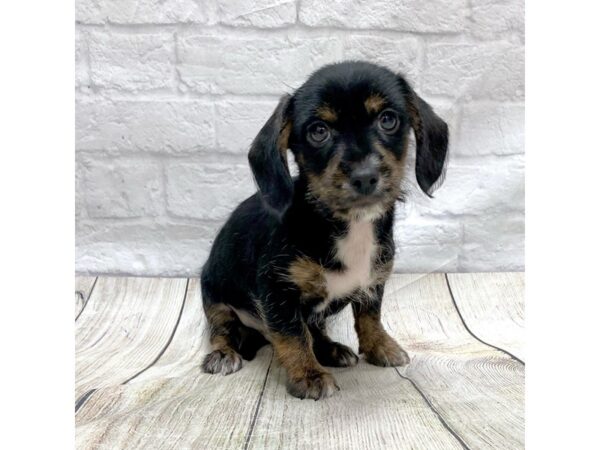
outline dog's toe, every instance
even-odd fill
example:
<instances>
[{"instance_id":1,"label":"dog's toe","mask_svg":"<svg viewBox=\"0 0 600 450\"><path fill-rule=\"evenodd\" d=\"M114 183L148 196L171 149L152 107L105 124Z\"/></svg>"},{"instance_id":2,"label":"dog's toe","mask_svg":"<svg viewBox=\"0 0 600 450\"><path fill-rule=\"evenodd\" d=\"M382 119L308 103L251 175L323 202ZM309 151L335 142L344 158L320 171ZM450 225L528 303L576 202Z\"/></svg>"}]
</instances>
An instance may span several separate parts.
<instances>
[{"instance_id":1,"label":"dog's toe","mask_svg":"<svg viewBox=\"0 0 600 450\"><path fill-rule=\"evenodd\" d=\"M317 400L329 397L336 391L340 389L336 382L334 377L328 373L324 372L311 375L309 375L303 378L295 380L288 380L287 385L288 392L295 397L302 399L312 399Z\"/></svg>"},{"instance_id":2,"label":"dog's toe","mask_svg":"<svg viewBox=\"0 0 600 450\"><path fill-rule=\"evenodd\" d=\"M202 364L202 368L204 372L214 374L220 373L223 375L227 375L236 372L242 368L242 358L235 351L225 352L219 350L215 350L206 356Z\"/></svg>"},{"instance_id":3,"label":"dog's toe","mask_svg":"<svg viewBox=\"0 0 600 450\"><path fill-rule=\"evenodd\" d=\"M393 339L389 338L373 348L365 352L365 359L371 364L384 367L397 366L405 366L410 362L410 358L408 355Z\"/></svg>"},{"instance_id":4,"label":"dog's toe","mask_svg":"<svg viewBox=\"0 0 600 450\"><path fill-rule=\"evenodd\" d=\"M332 367L347 367L357 365L359 357L348 347L342 344L335 342L327 342L329 343L319 345L315 349L315 354L318 360L322 365Z\"/></svg>"}]
</instances>

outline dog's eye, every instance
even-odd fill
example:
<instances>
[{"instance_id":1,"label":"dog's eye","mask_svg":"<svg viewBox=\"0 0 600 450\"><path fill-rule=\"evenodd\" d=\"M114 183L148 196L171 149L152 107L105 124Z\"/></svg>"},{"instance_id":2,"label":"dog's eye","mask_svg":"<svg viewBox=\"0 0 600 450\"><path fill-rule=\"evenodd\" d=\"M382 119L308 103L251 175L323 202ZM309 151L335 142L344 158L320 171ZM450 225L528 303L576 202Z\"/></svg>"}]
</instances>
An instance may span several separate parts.
<instances>
[{"instance_id":1,"label":"dog's eye","mask_svg":"<svg viewBox=\"0 0 600 450\"><path fill-rule=\"evenodd\" d=\"M400 123L397 115L394 111L390 110L385 110L379 115L378 125L380 129L386 133L390 134L394 132L398 129Z\"/></svg>"},{"instance_id":2,"label":"dog's eye","mask_svg":"<svg viewBox=\"0 0 600 450\"><path fill-rule=\"evenodd\" d=\"M328 140L331 134L329 129L325 123L321 122L316 122L309 126L308 131L308 138L311 143L318 145L322 144Z\"/></svg>"}]
</instances>

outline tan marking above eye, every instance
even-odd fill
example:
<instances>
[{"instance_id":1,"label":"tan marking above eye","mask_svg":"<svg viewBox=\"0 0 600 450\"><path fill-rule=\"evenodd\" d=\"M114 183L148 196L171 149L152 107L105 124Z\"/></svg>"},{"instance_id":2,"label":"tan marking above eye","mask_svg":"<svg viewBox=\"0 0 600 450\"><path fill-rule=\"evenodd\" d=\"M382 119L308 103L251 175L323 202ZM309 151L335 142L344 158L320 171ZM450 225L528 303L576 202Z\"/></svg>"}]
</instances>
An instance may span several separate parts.
<instances>
[{"instance_id":1,"label":"tan marking above eye","mask_svg":"<svg viewBox=\"0 0 600 450\"><path fill-rule=\"evenodd\" d=\"M374 114L379 113L383 108L385 104L385 99L379 94L372 94L365 100L364 104L367 112Z\"/></svg>"},{"instance_id":2,"label":"tan marking above eye","mask_svg":"<svg viewBox=\"0 0 600 450\"><path fill-rule=\"evenodd\" d=\"M332 108L326 104L325 104L316 109L316 113L317 117L327 122L333 122L337 121L338 117L336 111Z\"/></svg>"}]
</instances>

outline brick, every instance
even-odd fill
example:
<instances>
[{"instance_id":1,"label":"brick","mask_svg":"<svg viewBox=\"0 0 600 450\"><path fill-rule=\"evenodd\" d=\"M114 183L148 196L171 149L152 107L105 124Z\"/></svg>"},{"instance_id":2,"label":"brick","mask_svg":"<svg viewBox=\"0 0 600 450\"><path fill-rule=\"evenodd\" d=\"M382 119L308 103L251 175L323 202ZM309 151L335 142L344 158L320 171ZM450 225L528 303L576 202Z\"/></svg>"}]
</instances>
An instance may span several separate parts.
<instances>
[{"instance_id":1,"label":"brick","mask_svg":"<svg viewBox=\"0 0 600 450\"><path fill-rule=\"evenodd\" d=\"M87 54L87 49L86 34L76 29L75 34L75 87L89 87L90 83L90 78L88 69Z\"/></svg>"},{"instance_id":2,"label":"brick","mask_svg":"<svg viewBox=\"0 0 600 450\"><path fill-rule=\"evenodd\" d=\"M213 24L217 22L217 5L215 0L203 0L199 2L192 0L146 0L126 1L104 0L77 0L76 5L76 20L81 23L102 23L135 24L158 23L162 24L185 23Z\"/></svg>"},{"instance_id":3,"label":"brick","mask_svg":"<svg viewBox=\"0 0 600 450\"><path fill-rule=\"evenodd\" d=\"M479 271L483 272L500 271L524 271L524 255L525 225L522 213L517 214L487 215L474 218L466 218L464 222L464 243L460 257L459 268L463 271Z\"/></svg>"},{"instance_id":4,"label":"brick","mask_svg":"<svg viewBox=\"0 0 600 450\"><path fill-rule=\"evenodd\" d=\"M448 96L466 101L473 99L490 99L499 100L524 99L524 50L522 46L503 41L474 44L453 44L441 43L432 44L426 47L426 63L423 73L421 86L425 94Z\"/></svg>"},{"instance_id":5,"label":"brick","mask_svg":"<svg viewBox=\"0 0 600 450\"><path fill-rule=\"evenodd\" d=\"M248 165L238 164L173 162L167 166L167 204L168 212L176 216L190 218L210 220L223 220L227 218L238 204L256 191Z\"/></svg>"},{"instance_id":6,"label":"brick","mask_svg":"<svg viewBox=\"0 0 600 450\"><path fill-rule=\"evenodd\" d=\"M451 217L455 215L475 215L480 216L492 214L502 214L508 212L524 211L524 159L522 155L514 156L462 159L450 157L444 183L434 194L434 199L427 198L418 188L411 172L410 191L408 197L408 207L422 215L437 217Z\"/></svg>"},{"instance_id":7,"label":"brick","mask_svg":"<svg viewBox=\"0 0 600 450\"><path fill-rule=\"evenodd\" d=\"M279 95L293 90L298 87L305 81L309 74L326 63L341 60L341 43L338 39L330 37L296 37L292 36L282 37L256 38L247 36L221 35L187 35L181 37L178 43L180 64L178 68L183 83L192 90L201 93L275 94Z\"/></svg>"},{"instance_id":8,"label":"brick","mask_svg":"<svg viewBox=\"0 0 600 450\"><path fill-rule=\"evenodd\" d=\"M244 153L248 152L251 142L271 115L277 105L279 100L275 99L271 101L260 101L232 100L222 101L216 104L217 119L216 123L217 135L217 146L224 151L235 153Z\"/></svg>"},{"instance_id":9,"label":"brick","mask_svg":"<svg viewBox=\"0 0 600 450\"><path fill-rule=\"evenodd\" d=\"M102 23L104 20L103 7L104 9L104 2L101 0L77 0L75 3L75 18L77 23L93 24Z\"/></svg>"},{"instance_id":10,"label":"brick","mask_svg":"<svg viewBox=\"0 0 600 450\"><path fill-rule=\"evenodd\" d=\"M88 216L94 218L127 218L153 216L157 215L161 212L163 203L162 172L160 166L157 162L137 159L120 159L118 160L89 160L83 163L85 184L84 191L85 200Z\"/></svg>"},{"instance_id":11,"label":"brick","mask_svg":"<svg viewBox=\"0 0 600 450\"><path fill-rule=\"evenodd\" d=\"M75 177L75 218L85 217L87 215L85 203L84 192L84 182L83 178L84 174L84 167L79 160L76 154Z\"/></svg>"},{"instance_id":12,"label":"brick","mask_svg":"<svg viewBox=\"0 0 600 450\"><path fill-rule=\"evenodd\" d=\"M428 220L413 216L402 219L396 218L394 229L394 236L396 247L396 255L394 265L396 271L417 272L426 272L454 271L457 269L462 239L462 230L460 222L456 219Z\"/></svg>"},{"instance_id":13,"label":"brick","mask_svg":"<svg viewBox=\"0 0 600 450\"><path fill-rule=\"evenodd\" d=\"M202 2L191 0L138 0L134 2L124 2L106 1L105 13L107 18L110 22L123 24L140 23L162 23L166 24L175 23L186 23L213 24L217 22L216 7L216 2L213 0L202 0Z\"/></svg>"},{"instance_id":14,"label":"brick","mask_svg":"<svg viewBox=\"0 0 600 450\"><path fill-rule=\"evenodd\" d=\"M325 2L317 0L304 0L300 3L299 20L306 25L323 27L328 26L347 28L376 28L416 32L461 32L466 28L468 8L467 0L434 0L430 1L410 0L386 0L360 1L332 0Z\"/></svg>"},{"instance_id":15,"label":"brick","mask_svg":"<svg viewBox=\"0 0 600 450\"><path fill-rule=\"evenodd\" d=\"M524 116L525 112L523 104L486 104L468 104L464 108L456 144L454 147L455 153L469 156L478 155L499 155L520 154L524 153Z\"/></svg>"},{"instance_id":16,"label":"brick","mask_svg":"<svg viewBox=\"0 0 600 450\"><path fill-rule=\"evenodd\" d=\"M100 222L80 221L77 226L76 255L76 265L78 272L94 274L126 274L148 276L199 276L201 268L207 257L217 232L217 226L213 224L197 224L187 225L167 223L127 224L106 221Z\"/></svg>"},{"instance_id":17,"label":"brick","mask_svg":"<svg viewBox=\"0 0 600 450\"><path fill-rule=\"evenodd\" d=\"M208 150L214 148L215 139L214 118L214 107L211 102L194 100L125 100L115 101L91 99L77 101L76 116L76 145L78 150L138 151L180 153Z\"/></svg>"},{"instance_id":18,"label":"brick","mask_svg":"<svg viewBox=\"0 0 600 450\"><path fill-rule=\"evenodd\" d=\"M483 38L491 38L503 32L513 32L524 35L524 20L525 16L524 5L524 0L472 0L471 5L472 12L471 15L472 21L470 27L471 31L475 36Z\"/></svg>"},{"instance_id":19,"label":"brick","mask_svg":"<svg viewBox=\"0 0 600 450\"><path fill-rule=\"evenodd\" d=\"M218 0L219 19L221 23L234 26L245 26L263 28L279 27L295 23L296 17L296 5L294 0Z\"/></svg>"},{"instance_id":20,"label":"brick","mask_svg":"<svg viewBox=\"0 0 600 450\"><path fill-rule=\"evenodd\" d=\"M344 59L355 59L368 61L385 66L395 72L400 73L406 76L408 80L414 82L418 80L418 66L419 46L417 38L407 38L401 39L375 36L371 35L351 35L344 41Z\"/></svg>"},{"instance_id":21,"label":"brick","mask_svg":"<svg viewBox=\"0 0 600 450\"><path fill-rule=\"evenodd\" d=\"M119 89L134 92L163 88L174 88L174 38L171 32L162 32L138 34L95 31L90 33L89 49L90 53L91 79L94 85L101 88Z\"/></svg>"}]
</instances>

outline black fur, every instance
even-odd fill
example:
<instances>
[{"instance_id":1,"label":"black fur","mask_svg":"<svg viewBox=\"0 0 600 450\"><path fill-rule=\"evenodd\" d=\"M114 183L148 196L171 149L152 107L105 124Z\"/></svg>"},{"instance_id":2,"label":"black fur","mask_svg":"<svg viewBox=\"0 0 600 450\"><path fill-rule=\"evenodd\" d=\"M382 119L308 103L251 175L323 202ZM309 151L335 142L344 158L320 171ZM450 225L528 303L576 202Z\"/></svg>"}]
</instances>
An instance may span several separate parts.
<instances>
[{"instance_id":1,"label":"black fur","mask_svg":"<svg viewBox=\"0 0 600 450\"><path fill-rule=\"evenodd\" d=\"M371 220L378 254L372 261L373 273L387 273L394 259L393 223L395 200L402 195L400 170L406 149L406 136L410 127L414 128L417 144L416 177L421 188L429 195L442 173L447 151L448 135L447 126L413 90L403 78L382 67L362 62L346 62L324 67L315 73L292 95L283 97L273 114L256 137L249 153L249 160L259 191L238 206L217 236L201 276L203 302L208 315L217 306L245 312L262 325L261 333L251 332L235 315L222 330L221 339L237 353L253 356L259 346L265 343L261 335L273 341L274 337L293 338L307 346L312 342L314 352L306 351L324 365L345 365L355 361L348 349L331 342L324 333L326 317L352 303L357 322L362 316L378 324L385 279L380 279L367 289L358 288L342 298L334 298L323 311L316 310L325 299L290 279L289 272L292 264L302 258L311 261L324 271L343 274L348 268L336 255L336 243L347 235L351 221ZM290 379L288 386L293 395L317 398L330 394L311 383L315 375L306 368L306 384L293 380L291 363L282 362L288 371ZM377 171L376 191L368 196L357 193L350 184L353 174L368 166ZM405 361L397 344L388 343L391 354L383 362L372 348L368 360L380 365L395 365ZM314 121L324 123L329 131L329 138L324 144L314 145L309 134ZM381 131L383 110L391 110L399 122L397 130L391 133ZM299 167L299 176L292 181L285 158L286 148L291 150ZM323 119L322 106L334 112L335 120L329 122ZM370 98L382 111L369 113L365 102ZM219 355L212 354L211 365ZM313 372L322 370L316 363Z\"/></svg>"}]
</instances>

